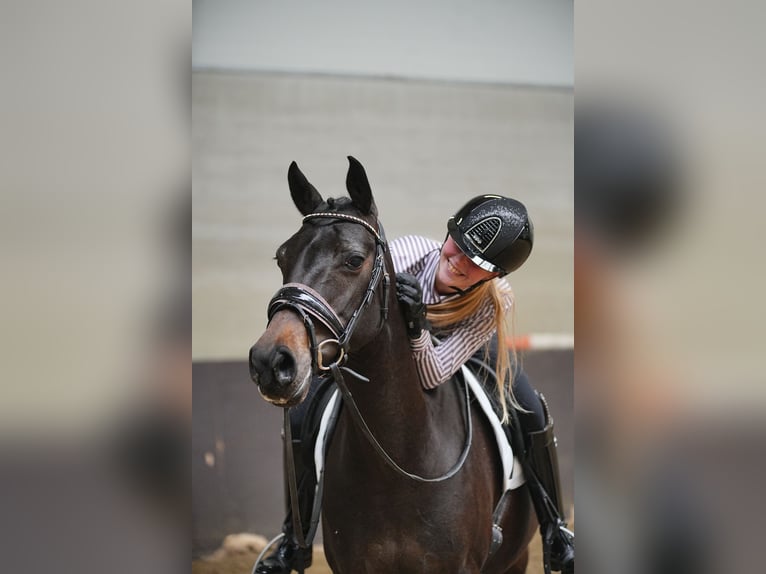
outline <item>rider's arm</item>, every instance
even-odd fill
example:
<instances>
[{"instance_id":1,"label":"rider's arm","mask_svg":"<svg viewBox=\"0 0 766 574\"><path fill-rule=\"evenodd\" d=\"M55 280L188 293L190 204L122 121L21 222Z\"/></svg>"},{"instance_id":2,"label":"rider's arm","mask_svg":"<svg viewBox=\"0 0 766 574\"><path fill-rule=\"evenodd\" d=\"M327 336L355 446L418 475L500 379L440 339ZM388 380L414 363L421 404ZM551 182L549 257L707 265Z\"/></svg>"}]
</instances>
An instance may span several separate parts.
<instances>
[{"instance_id":1,"label":"rider's arm","mask_svg":"<svg viewBox=\"0 0 766 574\"><path fill-rule=\"evenodd\" d=\"M416 337L409 340L422 385L428 389L433 388L446 381L479 349L488 341L495 332L494 309L492 303L488 302L474 316L449 329L438 345L433 345L429 331L424 330ZM434 277L438 264L439 243L419 236L406 236L391 241L389 245L396 273L406 272L416 276L420 284L427 303L435 303L439 297L434 291ZM510 310L512 303L511 295L506 295L504 305L506 312Z\"/></svg>"},{"instance_id":2,"label":"rider's arm","mask_svg":"<svg viewBox=\"0 0 766 574\"><path fill-rule=\"evenodd\" d=\"M432 389L446 381L478 350L489 341L495 331L492 305L487 305L481 310L468 320L462 322L446 337L442 339L438 345L433 344L429 331L423 331L420 336L410 342L421 383L425 389Z\"/></svg>"}]
</instances>

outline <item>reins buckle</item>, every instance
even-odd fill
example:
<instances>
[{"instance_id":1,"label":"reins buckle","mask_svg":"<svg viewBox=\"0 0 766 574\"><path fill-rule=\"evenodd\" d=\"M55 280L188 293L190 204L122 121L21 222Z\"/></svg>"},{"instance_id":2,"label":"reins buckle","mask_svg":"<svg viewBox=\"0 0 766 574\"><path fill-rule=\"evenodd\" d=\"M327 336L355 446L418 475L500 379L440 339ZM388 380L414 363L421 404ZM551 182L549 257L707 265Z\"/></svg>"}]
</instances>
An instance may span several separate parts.
<instances>
[{"instance_id":1,"label":"reins buckle","mask_svg":"<svg viewBox=\"0 0 766 574\"><path fill-rule=\"evenodd\" d=\"M327 371L331 370L331 366L325 366L323 363L322 347L327 344L335 344L339 350L337 359L332 362L333 363L341 364L341 363L345 357L345 349L337 339L326 339L317 344L316 353L317 368L322 371Z\"/></svg>"}]
</instances>

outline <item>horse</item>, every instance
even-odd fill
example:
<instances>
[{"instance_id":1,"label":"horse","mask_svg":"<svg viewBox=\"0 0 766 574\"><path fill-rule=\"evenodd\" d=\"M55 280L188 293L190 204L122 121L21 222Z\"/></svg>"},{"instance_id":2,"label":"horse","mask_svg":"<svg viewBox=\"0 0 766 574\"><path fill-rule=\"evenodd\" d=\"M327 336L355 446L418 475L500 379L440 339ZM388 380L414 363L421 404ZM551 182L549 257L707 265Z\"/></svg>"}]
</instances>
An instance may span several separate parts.
<instances>
[{"instance_id":1,"label":"horse","mask_svg":"<svg viewBox=\"0 0 766 574\"><path fill-rule=\"evenodd\" d=\"M341 574L384 573L449 573L524 574L528 560L528 546L536 527L526 486L507 492L503 507L496 506L503 494L500 460L493 432L479 408L453 380L427 392L421 387L410 349L404 320L388 278L396 277L368 179L362 164L350 156L346 182L349 197L324 199L293 161L287 171L291 199L304 218L301 228L276 250L276 259L285 283L269 305L269 325L250 351L250 373L262 396L273 404L288 409L304 400L316 374L332 375L346 392L325 457L322 521L325 554L333 572ZM493 547L493 510L502 531L502 543Z\"/></svg>"}]
</instances>

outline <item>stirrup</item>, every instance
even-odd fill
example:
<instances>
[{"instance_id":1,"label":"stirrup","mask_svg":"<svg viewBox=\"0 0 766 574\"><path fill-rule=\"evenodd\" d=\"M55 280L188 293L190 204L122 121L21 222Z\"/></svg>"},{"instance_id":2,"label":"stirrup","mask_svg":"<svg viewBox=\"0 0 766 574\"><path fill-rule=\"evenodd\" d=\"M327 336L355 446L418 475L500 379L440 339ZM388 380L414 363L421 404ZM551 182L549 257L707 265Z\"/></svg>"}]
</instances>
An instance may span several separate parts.
<instances>
[{"instance_id":1,"label":"stirrup","mask_svg":"<svg viewBox=\"0 0 766 574\"><path fill-rule=\"evenodd\" d=\"M268 542L263 549L259 554L256 559L250 574L255 574L258 567L261 563L263 559L265 554L269 551L274 544L279 541L286 535L282 532L269 541Z\"/></svg>"},{"instance_id":2,"label":"stirrup","mask_svg":"<svg viewBox=\"0 0 766 574\"><path fill-rule=\"evenodd\" d=\"M253 567L252 574L288 574L295 571L299 574L304 574L305 569L309 568L312 564L313 550L311 547L305 548L300 548L294 540L288 540L283 532L279 535L271 540L259 555ZM277 548L268 556L264 558L265 553L279 540Z\"/></svg>"},{"instance_id":3,"label":"stirrup","mask_svg":"<svg viewBox=\"0 0 766 574\"><path fill-rule=\"evenodd\" d=\"M549 574L553 571L565 574L574 574L574 533L566 527L564 522L559 519L556 522L548 523L545 527L541 526L544 573Z\"/></svg>"}]
</instances>

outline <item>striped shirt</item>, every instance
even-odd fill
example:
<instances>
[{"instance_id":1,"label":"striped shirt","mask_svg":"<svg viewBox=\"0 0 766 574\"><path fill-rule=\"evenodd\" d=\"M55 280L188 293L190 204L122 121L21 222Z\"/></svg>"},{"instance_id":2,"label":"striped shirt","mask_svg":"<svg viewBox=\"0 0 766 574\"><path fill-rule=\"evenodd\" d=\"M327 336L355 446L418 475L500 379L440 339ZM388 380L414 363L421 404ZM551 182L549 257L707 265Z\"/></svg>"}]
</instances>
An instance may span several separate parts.
<instances>
[{"instance_id":1,"label":"striped shirt","mask_svg":"<svg viewBox=\"0 0 766 574\"><path fill-rule=\"evenodd\" d=\"M478 350L487 343L495 332L494 311L493 303L489 297L474 315L458 323L441 328L433 333L440 338L440 343L435 346L429 332L424 330L419 337L410 341L421 383L425 389L432 389L446 381ZM446 301L460 295L442 295L437 292L434 285L436 273L440 257L441 243L419 236L405 236L391 241L389 245L396 273L406 272L416 277L423 291L423 302L428 305ZM505 311L510 310L512 301L510 293L510 288L505 279L499 279L508 292L505 296Z\"/></svg>"}]
</instances>

